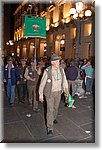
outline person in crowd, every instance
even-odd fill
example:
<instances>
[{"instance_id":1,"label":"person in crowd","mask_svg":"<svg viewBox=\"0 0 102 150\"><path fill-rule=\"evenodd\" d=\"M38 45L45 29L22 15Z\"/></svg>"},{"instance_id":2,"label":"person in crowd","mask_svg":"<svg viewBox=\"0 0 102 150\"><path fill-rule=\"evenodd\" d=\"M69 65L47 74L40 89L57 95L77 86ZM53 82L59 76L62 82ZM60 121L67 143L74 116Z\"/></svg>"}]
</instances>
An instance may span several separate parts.
<instances>
[{"instance_id":1,"label":"person in crowd","mask_svg":"<svg viewBox=\"0 0 102 150\"><path fill-rule=\"evenodd\" d=\"M42 76L44 68L44 67L41 61L39 61L37 67L37 71L40 76Z\"/></svg>"},{"instance_id":2,"label":"person in crowd","mask_svg":"<svg viewBox=\"0 0 102 150\"><path fill-rule=\"evenodd\" d=\"M60 65L64 70L65 72L66 67L66 63L65 62L61 57L60 61ZM64 91L61 95L61 99L64 103L65 102L65 98Z\"/></svg>"},{"instance_id":3,"label":"person in crowd","mask_svg":"<svg viewBox=\"0 0 102 150\"><path fill-rule=\"evenodd\" d=\"M58 112L59 105L61 98L61 94L63 91L67 91L66 93L68 94L68 84L64 71L64 69L60 67L60 58L54 53L53 55L52 53L51 60L51 66L50 66L44 70L44 72L40 83L39 92L39 100L40 102L44 102L44 100L43 93L46 98L47 106L47 134L53 134L53 123L57 123L57 120L56 120Z\"/></svg>"},{"instance_id":4,"label":"person in crowd","mask_svg":"<svg viewBox=\"0 0 102 150\"><path fill-rule=\"evenodd\" d=\"M50 58L48 57L45 62L45 64L44 68L46 68L50 66Z\"/></svg>"},{"instance_id":5,"label":"person in crowd","mask_svg":"<svg viewBox=\"0 0 102 150\"><path fill-rule=\"evenodd\" d=\"M80 74L83 80L83 87L85 91L86 89L86 75L85 70L80 70ZM81 67L82 66L87 64L87 58L84 58L83 61L82 65L81 63L80 69Z\"/></svg>"},{"instance_id":6,"label":"person in crowd","mask_svg":"<svg viewBox=\"0 0 102 150\"><path fill-rule=\"evenodd\" d=\"M20 81L18 85L18 97L19 103L24 103L25 102L26 92L27 94L27 89L26 78L24 76L25 70L27 66L26 67L26 63L27 59L23 58L21 58L21 65L18 66L18 70L20 75Z\"/></svg>"},{"instance_id":7,"label":"person in crowd","mask_svg":"<svg viewBox=\"0 0 102 150\"><path fill-rule=\"evenodd\" d=\"M85 90L83 88L83 80L80 78L78 78L75 82L76 90L75 91L75 95L77 95L80 99L83 98L87 98L85 95Z\"/></svg>"},{"instance_id":8,"label":"person in crowd","mask_svg":"<svg viewBox=\"0 0 102 150\"><path fill-rule=\"evenodd\" d=\"M4 91L4 85L3 80L3 76L4 64L4 55L3 51L0 51L0 57L1 55L0 60L1 64L0 62L0 66L1 70L0 68L0 76L1 74L0 79L1 90Z\"/></svg>"},{"instance_id":9,"label":"person in crowd","mask_svg":"<svg viewBox=\"0 0 102 150\"><path fill-rule=\"evenodd\" d=\"M66 67L66 64L63 59L61 59L60 64L60 65L65 71Z\"/></svg>"},{"instance_id":10,"label":"person in crowd","mask_svg":"<svg viewBox=\"0 0 102 150\"><path fill-rule=\"evenodd\" d=\"M78 71L76 67L74 65L74 61L71 61L70 64L69 68L68 66L66 70L66 75L68 82L69 88L69 92L71 89L72 87L72 95L74 98L75 94L75 80L76 80L78 75Z\"/></svg>"},{"instance_id":11,"label":"person in crowd","mask_svg":"<svg viewBox=\"0 0 102 150\"><path fill-rule=\"evenodd\" d=\"M95 75L95 71L91 64L91 61L89 60L88 59L87 64L84 65L80 68L83 70L85 70L86 78L86 95L90 95L92 92L93 83Z\"/></svg>"},{"instance_id":12,"label":"person in crowd","mask_svg":"<svg viewBox=\"0 0 102 150\"><path fill-rule=\"evenodd\" d=\"M41 56L40 60L40 64L43 66L41 67L45 67L45 63L43 58Z\"/></svg>"},{"instance_id":13,"label":"person in crowd","mask_svg":"<svg viewBox=\"0 0 102 150\"><path fill-rule=\"evenodd\" d=\"M81 62L81 60L76 63L75 64L76 67L78 71L78 75L76 80L75 81L75 95L76 95L80 98L87 98L85 95L85 90L83 88L83 80L80 72L81 72L80 68Z\"/></svg>"},{"instance_id":14,"label":"person in crowd","mask_svg":"<svg viewBox=\"0 0 102 150\"><path fill-rule=\"evenodd\" d=\"M66 67L70 66L70 59L68 58L66 59L65 60Z\"/></svg>"},{"instance_id":15,"label":"person in crowd","mask_svg":"<svg viewBox=\"0 0 102 150\"><path fill-rule=\"evenodd\" d=\"M10 55L7 60L7 64L4 68L4 76L2 77L4 77L3 81L5 82L3 83L6 83L7 90L7 94L9 99L9 103L11 107L12 106L14 105L15 92L15 88L16 84L19 84L20 78L20 76L18 70L16 66L15 67L13 63L13 59Z\"/></svg>"},{"instance_id":16,"label":"person in crowd","mask_svg":"<svg viewBox=\"0 0 102 150\"><path fill-rule=\"evenodd\" d=\"M36 64L33 57L32 59L31 57L30 63L32 64L26 68L24 76L26 78L27 82L27 86L28 94L29 104L33 109L36 113L37 112L41 109L38 108L38 102L36 98L36 88L39 77L38 72L37 74Z\"/></svg>"},{"instance_id":17,"label":"person in crowd","mask_svg":"<svg viewBox=\"0 0 102 150\"><path fill-rule=\"evenodd\" d=\"M83 61L83 65L86 65L88 60L86 59L88 58L84 58Z\"/></svg>"}]
</instances>

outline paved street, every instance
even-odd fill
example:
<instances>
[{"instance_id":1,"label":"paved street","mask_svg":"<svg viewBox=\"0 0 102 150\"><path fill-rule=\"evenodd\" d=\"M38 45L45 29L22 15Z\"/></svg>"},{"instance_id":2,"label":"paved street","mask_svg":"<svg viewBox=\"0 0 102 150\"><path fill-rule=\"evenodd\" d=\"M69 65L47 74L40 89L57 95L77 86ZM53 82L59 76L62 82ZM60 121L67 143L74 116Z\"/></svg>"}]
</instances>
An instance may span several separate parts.
<instances>
[{"instance_id":1,"label":"paved street","mask_svg":"<svg viewBox=\"0 0 102 150\"><path fill-rule=\"evenodd\" d=\"M94 114L93 99L93 95L89 95L87 99L78 99L77 97L75 103L76 109L68 108L65 107L63 101L61 100L58 116L57 121L58 119L58 124L54 124L54 134L49 136L46 132L46 128L44 118L44 109L43 104L40 103L40 107L41 111L37 113L33 112L31 108L27 104L18 104L18 101L16 97L15 102L14 108L9 106L7 97L6 97L4 93L4 107L3 105L4 113L4 137L2 142L7 142L5 143L12 142L19 142L23 143L27 142L40 143L94 143L95 141L94 128L95 130L94 123ZM27 118L27 114L31 114L31 116Z\"/></svg>"}]
</instances>

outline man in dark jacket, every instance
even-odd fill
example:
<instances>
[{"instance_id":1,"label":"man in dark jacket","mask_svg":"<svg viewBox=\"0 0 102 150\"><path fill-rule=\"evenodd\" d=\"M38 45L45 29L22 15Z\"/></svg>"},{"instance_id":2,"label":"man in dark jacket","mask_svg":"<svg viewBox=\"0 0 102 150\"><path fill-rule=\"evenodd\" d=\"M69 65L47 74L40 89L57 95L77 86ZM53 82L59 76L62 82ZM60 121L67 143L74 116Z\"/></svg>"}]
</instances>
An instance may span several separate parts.
<instances>
[{"instance_id":1,"label":"man in dark jacket","mask_svg":"<svg viewBox=\"0 0 102 150\"><path fill-rule=\"evenodd\" d=\"M4 68L4 83L6 83L7 89L7 94L9 98L10 107L11 106L15 105L14 104L15 93L15 89L16 83L19 84L20 77L18 71L18 69L13 65L13 61L12 57L8 57L7 64Z\"/></svg>"},{"instance_id":2,"label":"man in dark jacket","mask_svg":"<svg viewBox=\"0 0 102 150\"><path fill-rule=\"evenodd\" d=\"M19 99L19 103L24 103L25 101L25 99L27 91L26 79L25 79L24 75L26 67L27 67L26 64L27 59L25 58L21 58L21 65L18 66L18 70L20 75L20 81L18 87L18 93Z\"/></svg>"},{"instance_id":3,"label":"man in dark jacket","mask_svg":"<svg viewBox=\"0 0 102 150\"><path fill-rule=\"evenodd\" d=\"M69 89L69 91L72 85L72 95L74 98L75 92L75 80L76 80L78 75L78 71L76 67L75 68L74 63L73 60L70 64L70 65L66 70L66 76L68 81Z\"/></svg>"}]
</instances>

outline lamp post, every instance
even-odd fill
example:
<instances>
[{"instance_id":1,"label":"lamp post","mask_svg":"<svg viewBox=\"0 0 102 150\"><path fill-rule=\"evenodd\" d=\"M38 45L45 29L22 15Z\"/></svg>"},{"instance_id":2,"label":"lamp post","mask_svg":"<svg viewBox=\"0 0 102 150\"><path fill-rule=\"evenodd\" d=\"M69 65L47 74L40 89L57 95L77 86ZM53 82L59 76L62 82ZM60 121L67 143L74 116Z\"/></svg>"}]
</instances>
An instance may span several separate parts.
<instances>
[{"instance_id":1,"label":"lamp post","mask_svg":"<svg viewBox=\"0 0 102 150\"><path fill-rule=\"evenodd\" d=\"M75 62L77 62L78 56L79 45L79 41L80 29L80 21L77 20L75 23L76 27L76 45L75 54L74 59L75 57Z\"/></svg>"},{"instance_id":2,"label":"lamp post","mask_svg":"<svg viewBox=\"0 0 102 150\"><path fill-rule=\"evenodd\" d=\"M7 44L10 48L10 50L9 54L12 54L14 55L14 51L13 54L12 51L11 47L14 45L13 40L8 40L10 41L6 42L6 46Z\"/></svg>"},{"instance_id":3,"label":"lamp post","mask_svg":"<svg viewBox=\"0 0 102 150\"><path fill-rule=\"evenodd\" d=\"M80 24L83 19L84 21L84 17L90 17L92 15L92 11L89 9L88 8L84 10L84 6L83 8L84 4L80 1L79 1L75 3L75 9L73 6L70 10L70 14L73 20L76 27L76 47L74 55L75 62L77 62L78 58L79 47L79 43L80 41L79 42L80 34L80 30L81 24Z\"/></svg>"}]
</instances>

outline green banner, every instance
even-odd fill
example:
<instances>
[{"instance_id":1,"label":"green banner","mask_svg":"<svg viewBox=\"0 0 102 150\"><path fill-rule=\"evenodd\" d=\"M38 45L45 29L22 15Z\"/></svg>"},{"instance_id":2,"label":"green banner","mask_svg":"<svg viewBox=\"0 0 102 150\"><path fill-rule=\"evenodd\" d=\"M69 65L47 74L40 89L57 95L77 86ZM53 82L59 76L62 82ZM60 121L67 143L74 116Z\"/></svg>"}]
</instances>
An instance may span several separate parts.
<instances>
[{"instance_id":1,"label":"green banner","mask_svg":"<svg viewBox=\"0 0 102 150\"><path fill-rule=\"evenodd\" d=\"M24 16L24 37L37 37L46 38L46 18L44 17L45 18L36 17L36 18L33 16Z\"/></svg>"}]
</instances>

